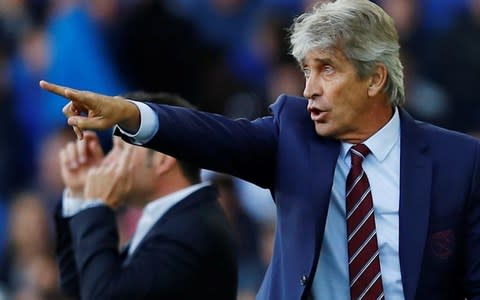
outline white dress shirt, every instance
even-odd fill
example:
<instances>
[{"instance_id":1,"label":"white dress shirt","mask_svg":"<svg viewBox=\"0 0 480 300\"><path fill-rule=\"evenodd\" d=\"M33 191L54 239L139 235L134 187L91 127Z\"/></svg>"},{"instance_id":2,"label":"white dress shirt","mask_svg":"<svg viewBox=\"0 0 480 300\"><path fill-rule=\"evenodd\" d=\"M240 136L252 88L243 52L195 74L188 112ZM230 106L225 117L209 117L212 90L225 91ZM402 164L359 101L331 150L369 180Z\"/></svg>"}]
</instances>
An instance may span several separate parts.
<instances>
[{"instance_id":1,"label":"white dress shirt","mask_svg":"<svg viewBox=\"0 0 480 300\"><path fill-rule=\"evenodd\" d=\"M395 109L394 116L384 127L363 143L372 151L364 160L362 166L369 179L372 194L381 269L385 298L389 300L404 300L399 258L399 229L400 139L400 121L398 109ZM318 264L312 287L312 299L316 300L323 299L350 299L348 268L348 255L346 225L345 190L346 178L350 168L350 155L349 150L352 144L342 142L341 149L336 166L323 240ZM139 131L135 134L128 134L139 144L148 142L155 134L161 124L153 110L142 103L131 101L138 106L141 116L141 125ZM148 121L149 127L143 124ZM127 133L120 129L123 133Z\"/></svg>"},{"instance_id":2,"label":"white dress shirt","mask_svg":"<svg viewBox=\"0 0 480 300\"><path fill-rule=\"evenodd\" d=\"M385 299L394 300L404 299L399 259L399 185L400 163L400 122L398 109L396 109L393 117L384 127L364 142L371 152L364 160L362 166L369 180L372 195L381 269ZM325 230L318 264L312 287L312 299L350 299L348 264L348 249L347 245L345 185L347 176L351 165L350 148L354 145L342 142L339 156L337 161L327 217Z\"/></svg>"},{"instance_id":3,"label":"white dress shirt","mask_svg":"<svg viewBox=\"0 0 480 300\"><path fill-rule=\"evenodd\" d=\"M131 240L128 251L129 256L133 253L147 233L152 227L169 209L194 192L210 184L208 181L190 186L160 198L148 203L143 210L137 225L136 230ZM91 207L106 205L100 200L86 200L70 197L67 191L65 191L63 196L62 209L63 207L62 214L65 217L71 217L83 210L90 208Z\"/></svg>"},{"instance_id":4,"label":"white dress shirt","mask_svg":"<svg viewBox=\"0 0 480 300\"><path fill-rule=\"evenodd\" d=\"M193 185L168 195L151 202L143 208L142 214L139 220L134 234L131 240L130 245L128 251L129 256L136 250L138 246L145 236L150 230L155 223L173 206L181 201L194 192L204 187L209 185L210 183L206 182Z\"/></svg>"}]
</instances>

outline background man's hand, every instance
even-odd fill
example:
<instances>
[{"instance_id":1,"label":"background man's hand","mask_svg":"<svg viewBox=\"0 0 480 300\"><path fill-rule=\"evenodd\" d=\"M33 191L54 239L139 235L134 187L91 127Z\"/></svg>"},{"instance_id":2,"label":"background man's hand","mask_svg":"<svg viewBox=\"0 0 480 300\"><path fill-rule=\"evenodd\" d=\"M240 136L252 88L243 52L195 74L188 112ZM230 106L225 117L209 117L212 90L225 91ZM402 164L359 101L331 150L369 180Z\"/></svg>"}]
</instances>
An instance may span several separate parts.
<instances>
[{"instance_id":1,"label":"background man's hand","mask_svg":"<svg viewBox=\"0 0 480 300\"><path fill-rule=\"evenodd\" d=\"M112 151L103 161L100 166L91 169L88 173L84 191L85 197L87 199L98 199L102 201L108 206L112 208L116 208L123 203L126 194L127 196L132 186L132 178L135 174L132 174L132 166L131 159L133 146L129 145L125 145L119 148L121 142L117 140Z\"/></svg>"},{"instance_id":2,"label":"background man's hand","mask_svg":"<svg viewBox=\"0 0 480 300\"><path fill-rule=\"evenodd\" d=\"M87 174L90 169L100 164L104 156L99 140L96 134L91 131L84 132L84 138L75 142L70 142L59 151L61 174L62 178L66 187L69 191L71 196L77 198L84 198L84 188Z\"/></svg>"},{"instance_id":3,"label":"background man's hand","mask_svg":"<svg viewBox=\"0 0 480 300\"><path fill-rule=\"evenodd\" d=\"M45 90L70 100L70 102L63 108L63 112L68 119L68 124L74 128L76 134L79 139L83 139L83 131L89 129L106 129L118 124L122 129L133 133L138 131L140 124L140 113L136 105L121 97L112 97L85 91L80 91L73 89L49 83L45 81L40 81L40 87Z\"/></svg>"}]
</instances>

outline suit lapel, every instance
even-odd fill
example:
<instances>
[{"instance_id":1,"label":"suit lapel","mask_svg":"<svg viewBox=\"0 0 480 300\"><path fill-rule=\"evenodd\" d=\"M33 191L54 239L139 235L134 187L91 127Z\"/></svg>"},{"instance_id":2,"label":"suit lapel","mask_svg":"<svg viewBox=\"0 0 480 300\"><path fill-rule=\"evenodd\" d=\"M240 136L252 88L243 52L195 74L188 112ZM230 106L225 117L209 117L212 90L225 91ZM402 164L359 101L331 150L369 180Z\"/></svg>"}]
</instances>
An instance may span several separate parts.
<instances>
[{"instance_id":1,"label":"suit lapel","mask_svg":"<svg viewBox=\"0 0 480 300\"><path fill-rule=\"evenodd\" d=\"M400 265L405 298L407 300L413 300L415 296L415 292L417 287L420 274L429 221L429 215L431 196L432 166L432 161L427 155L427 145L425 140L421 135L420 129L415 122L404 110L400 109L401 127L400 183L399 226L399 247Z\"/></svg>"},{"instance_id":2,"label":"suit lapel","mask_svg":"<svg viewBox=\"0 0 480 300\"><path fill-rule=\"evenodd\" d=\"M320 198L322 200L322 204L325 208L320 211L320 217L326 217L326 215L329 201L333 182L334 173L340 149L340 142L333 140L316 137L312 141L310 145L310 159L309 157L310 167L311 188L312 192L311 194L315 199L316 204Z\"/></svg>"},{"instance_id":3,"label":"suit lapel","mask_svg":"<svg viewBox=\"0 0 480 300\"><path fill-rule=\"evenodd\" d=\"M314 248L310 248L315 251L313 255L313 263L311 273L312 283L318 262L321 245L325 228L327 215L335 170L340 148L340 142L332 139L320 138L313 130L314 136L310 138L309 168L310 176L309 208L315 217L313 221L315 225L314 239Z\"/></svg>"},{"instance_id":4,"label":"suit lapel","mask_svg":"<svg viewBox=\"0 0 480 300\"><path fill-rule=\"evenodd\" d=\"M129 263L129 256L128 254L130 246L130 242L122 248L120 252L120 256L124 266Z\"/></svg>"},{"instance_id":5,"label":"suit lapel","mask_svg":"<svg viewBox=\"0 0 480 300\"><path fill-rule=\"evenodd\" d=\"M145 235L130 256L127 256L125 262L124 260L124 265L130 262L137 254L141 249L146 242L156 233L163 227L170 217L175 217L177 213L185 209L191 209L188 207L200 203L206 203L209 201L215 201L216 194L216 190L210 186L206 186L208 187L203 187L190 194L174 205L169 209L165 213L162 217L160 217Z\"/></svg>"}]
</instances>

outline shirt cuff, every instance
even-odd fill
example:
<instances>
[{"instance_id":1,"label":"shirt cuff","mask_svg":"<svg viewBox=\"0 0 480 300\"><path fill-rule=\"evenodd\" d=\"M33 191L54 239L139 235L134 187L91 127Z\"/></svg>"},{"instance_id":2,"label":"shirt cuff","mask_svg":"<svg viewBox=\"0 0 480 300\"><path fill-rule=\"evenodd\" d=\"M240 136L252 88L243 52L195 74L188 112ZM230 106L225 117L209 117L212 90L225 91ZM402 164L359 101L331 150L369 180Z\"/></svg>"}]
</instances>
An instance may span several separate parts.
<instances>
[{"instance_id":1,"label":"shirt cuff","mask_svg":"<svg viewBox=\"0 0 480 300\"><path fill-rule=\"evenodd\" d=\"M90 207L102 206L106 205L101 200L97 199L90 199L86 200L79 198L71 197L69 193L68 189L65 189L63 193L62 206L62 216L65 218L72 217L78 213Z\"/></svg>"},{"instance_id":2,"label":"shirt cuff","mask_svg":"<svg viewBox=\"0 0 480 300\"><path fill-rule=\"evenodd\" d=\"M154 136L158 130L159 124L158 118L153 109L144 103L131 100L127 100L136 105L140 112L140 125L139 130L135 133L130 133L124 130L120 126L116 125L122 134L131 138L133 144L142 145L150 141Z\"/></svg>"}]
</instances>

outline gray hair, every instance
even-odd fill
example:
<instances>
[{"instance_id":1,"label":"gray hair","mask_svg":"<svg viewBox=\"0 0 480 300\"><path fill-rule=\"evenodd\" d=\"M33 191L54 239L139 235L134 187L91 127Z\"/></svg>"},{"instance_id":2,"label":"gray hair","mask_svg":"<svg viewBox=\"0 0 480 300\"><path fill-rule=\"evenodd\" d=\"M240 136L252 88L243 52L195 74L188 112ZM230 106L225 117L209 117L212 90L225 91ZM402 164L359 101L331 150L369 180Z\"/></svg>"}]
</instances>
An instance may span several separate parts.
<instances>
[{"instance_id":1,"label":"gray hair","mask_svg":"<svg viewBox=\"0 0 480 300\"><path fill-rule=\"evenodd\" d=\"M399 55L400 46L397 32L395 28L393 19L378 6L367 0L337 0L336 2L318 3L311 12L304 13L295 19L290 31L290 39L292 47L292 55L300 62L304 59L308 52L314 49L330 50L334 49L341 50L348 60L352 62L355 67L360 78L364 78L370 75L376 64L381 63L386 66L388 76L384 91L392 105L402 105L405 99L403 67Z\"/></svg>"}]
</instances>

